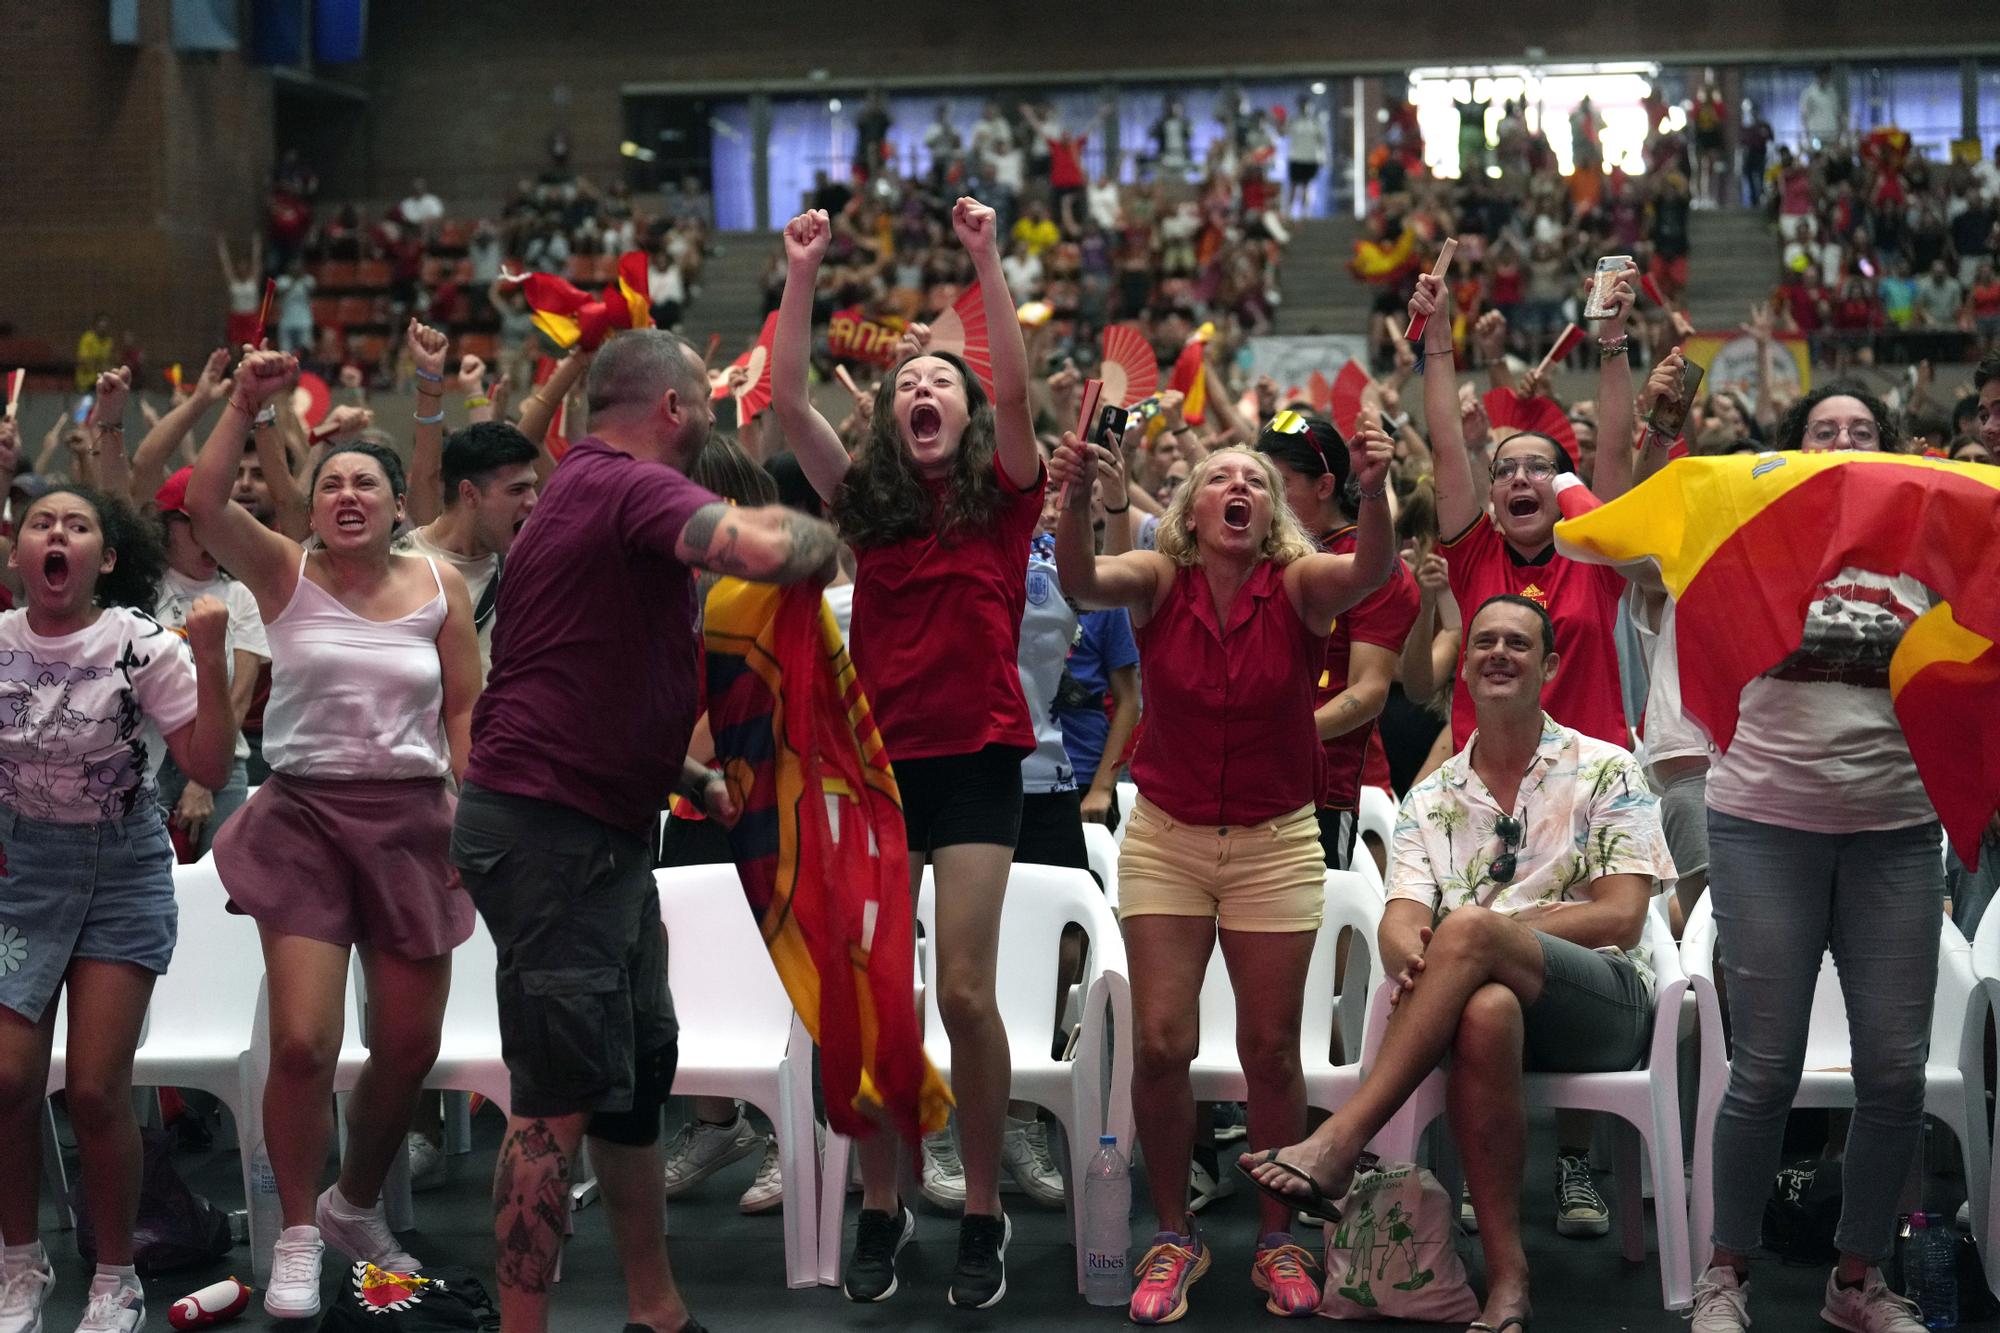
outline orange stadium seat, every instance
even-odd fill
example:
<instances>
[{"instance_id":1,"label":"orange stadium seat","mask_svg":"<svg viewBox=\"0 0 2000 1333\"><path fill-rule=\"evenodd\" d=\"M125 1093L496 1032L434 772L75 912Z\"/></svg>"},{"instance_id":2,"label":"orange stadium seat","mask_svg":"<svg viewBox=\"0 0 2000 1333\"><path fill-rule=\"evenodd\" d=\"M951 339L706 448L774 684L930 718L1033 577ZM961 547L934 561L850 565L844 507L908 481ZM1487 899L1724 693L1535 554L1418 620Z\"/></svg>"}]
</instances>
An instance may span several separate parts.
<instances>
[{"instance_id":1,"label":"orange stadium seat","mask_svg":"<svg viewBox=\"0 0 2000 1333\"><path fill-rule=\"evenodd\" d=\"M370 259L359 261L355 266L355 275L353 285L360 288L369 289L385 288L390 284L392 273L389 263L384 260Z\"/></svg>"}]
</instances>

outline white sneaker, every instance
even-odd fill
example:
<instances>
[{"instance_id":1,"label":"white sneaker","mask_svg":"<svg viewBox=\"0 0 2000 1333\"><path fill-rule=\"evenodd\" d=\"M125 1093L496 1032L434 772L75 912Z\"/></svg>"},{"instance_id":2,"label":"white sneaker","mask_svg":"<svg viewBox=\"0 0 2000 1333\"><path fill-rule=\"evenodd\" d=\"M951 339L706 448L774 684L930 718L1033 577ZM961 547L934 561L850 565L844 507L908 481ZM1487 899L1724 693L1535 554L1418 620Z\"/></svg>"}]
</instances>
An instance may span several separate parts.
<instances>
[{"instance_id":1,"label":"white sneaker","mask_svg":"<svg viewBox=\"0 0 2000 1333\"><path fill-rule=\"evenodd\" d=\"M1747 1310L1748 1279L1739 1277L1733 1268L1726 1266L1709 1267L1696 1282L1690 1314L1691 1333L1740 1333L1752 1323Z\"/></svg>"},{"instance_id":2,"label":"white sneaker","mask_svg":"<svg viewBox=\"0 0 2000 1333\"><path fill-rule=\"evenodd\" d=\"M445 1159L441 1147L422 1134L410 1133L405 1141L412 1192L426 1192L440 1188L445 1182Z\"/></svg>"},{"instance_id":3,"label":"white sneaker","mask_svg":"<svg viewBox=\"0 0 2000 1333\"><path fill-rule=\"evenodd\" d=\"M1556 1204L1556 1227L1559 1234L1568 1237L1599 1237L1608 1234L1610 1223L1608 1208L1595 1185L1588 1158L1583 1156L1558 1155L1555 1188Z\"/></svg>"},{"instance_id":4,"label":"white sneaker","mask_svg":"<svg viewBox=\"0 0 2000 1333\"><path fill-rule=\"evenodd\" d=\"M1190 1158L1188 1213L1199 1213L1218 1200L1233 1196L1237 1188L1232 1173L1225 1171L1219 1175L1211 1173L1199 1158Z\"/></svg>"},{"instance_id":5,"label":"white sneaker","mask_svg":"<svg viewBox=\"0 0 2000 1333\"><path fill-rule=\"evenodd\" d=\"M945 1211L962 1211L966 1200L965 1175L953 1131L948 1127L940 1132L924 1136L922 1143L922 1164L920 1190L922 1196L934 1206Z\"/></svg>"},{"instance_id":6,"label":"white sneaker","mask_svg":"<svg viewBox=\"0 0 2000 1333\"><path fill-rule=\"evenodd\" d=\"M420 1261L402 1249L387 1225L384 1209L380 1202L368 1209L355 1209L339 1192L338 1184L328 1187L316 1203L316 1221L321 1241L352 1260L369 1263L388 1272L411 1273L423 1267Z\"/></svg>"},{"instance_id":7,"label":"white sneaker","mask_svg":"<svg viewBox=\"0 0 2000 1333\"><path fill-rule=\"evenodd\" d=\"M1862 1285L1853 1289L1840 1286L1833 1275L1829 1275L1821 1317L1826 1322L1849 1333L1925 1333L1925 1326L1916 1303L1891 1291L1877 1268L1870 1268Z\"/></svg>"},{"instance_id":8,"label":"white sneaker","mask_svg":"<svg viewBox=\"0 0 2000 1333\"><path fill-rule=\"evenodd\" d=\"M320 1263L324 1247L319 1230L310 1226L287 1227L275 1244L271 1272L265 1291L264 1306L267 1315L279 1319L309 1319L320 1314Z\"/></svg>"},{"instance_id":9,"label":"white sneaker","mask_svg":"<svg viewBox=\"0 0 2000 1333\"><path fill-rule=\"evenodd\" d=\"M145 1302L143 1289L119 1275L99 1273L94 1277L83 1318L77 1327L77 1333L134 1333L145 1323Z\"/></svg>"},{"instance_id":10,"label":"white sneaker","mask_svg":"<svg viewBox=\"0 0 2000 1333\"><path fill-rule=\"evenodd\" d=\"M38 1263L28 1263L0 1274L0 1333L43 1333L43 1308L56 1281L52 1268L45 1257Z\"/></svg>"},{"instance_id":11,"label":"white sneaker","mask_svg":"<svg viewBox=\"0 0 2000 1333\"><path fill-rule=\"evenodd\" d=\"M752 1184L739 1199L739 1212L748 1215L760 1214L782 1205L784 1197L784 1187L778 1146L774 1137L766 1140L766 1147Z\"/></svg>"},{"instance_id":12,"label":"white sneaker","mask_svg":"<svg viewBox=\"0 0 2000 1333\"><path fill-rule=\"evenodd\" d=\"M757 1150L763 1142L739 1107L735 1120L728 1125L714 1125L691 1116L667 1145L664 1155L664 1180L666 1198L679 1197L716 1172Z\"/></svg>"},{"instance_id":13,"label":"white sneaker","mask_svg":"<svg viewBox=\"0 0 2000 1333\"><path fill-rule=\"evenodd\" d=\"M1059 1169L1050 1150L1046 1125L1039 1121L1022 1121L1009 1117L1003 1137L1002 1162L1021 1190L1041 1206L1061 1208L1065 1198L1065 1186Z\"/></svg>"}]
</instances>

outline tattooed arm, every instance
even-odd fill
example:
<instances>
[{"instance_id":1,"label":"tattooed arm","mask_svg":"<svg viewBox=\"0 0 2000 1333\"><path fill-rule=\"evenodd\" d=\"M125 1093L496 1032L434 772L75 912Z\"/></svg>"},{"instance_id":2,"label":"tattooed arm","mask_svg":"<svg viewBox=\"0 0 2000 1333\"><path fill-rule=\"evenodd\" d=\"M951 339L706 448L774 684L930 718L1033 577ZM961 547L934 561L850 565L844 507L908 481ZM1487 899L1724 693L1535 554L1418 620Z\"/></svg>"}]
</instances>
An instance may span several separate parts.
<instances>
[{"instance_id":1,"label":"tattooed arm","mask_svg":"<svg viewBox=\"0 0 2000 1333\"><path fill-rule=\"evenodd\" d=\"M782 505L742 507L715 502L698 509L687 521L676 543L675 554L682 562L707 570L755 581L783 584L805 581L823 584L831 580L837 571L838 539L832 526Z\"/></svg>"}]
</instances>

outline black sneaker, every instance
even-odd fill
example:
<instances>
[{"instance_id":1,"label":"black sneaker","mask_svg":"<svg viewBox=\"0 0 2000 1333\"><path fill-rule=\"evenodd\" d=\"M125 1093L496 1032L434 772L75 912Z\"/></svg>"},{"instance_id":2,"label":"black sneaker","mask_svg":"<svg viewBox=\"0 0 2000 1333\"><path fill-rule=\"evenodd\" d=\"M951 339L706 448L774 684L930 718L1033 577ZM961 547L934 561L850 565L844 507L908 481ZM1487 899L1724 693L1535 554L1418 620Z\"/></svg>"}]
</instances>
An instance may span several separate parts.
<instances>
[{"instance_id":1,"label":"black sneaker","mask_svg":"<svg viewBox=\"0 0 2000 1333\"><path fill-rule=\"evenodd\" d=\"M1004 1253L1011 1236L1010 1218L968 1213L962 1220L957 1259L948 1295L951 1304L963 1308L981 1309L993 1307L1004 1297L1006 1290Z\"/></svg>"},{"instance_id":2,"label":"black sneaker","mask_svg":"<svg viewBox=\"0 0 2000 1333\"><path fill-rule=\"evenodd\" d=\"M900 1250L914 1236L915 1220L913 1212L906 1206L899 1205L897 1213L865 1209L859 1215L855 1243L849 1256L843 1280L843 1292L851 1301L868 1303L884 1301L897 1290L895 1259Z\"/></svg>"}]
</instances>

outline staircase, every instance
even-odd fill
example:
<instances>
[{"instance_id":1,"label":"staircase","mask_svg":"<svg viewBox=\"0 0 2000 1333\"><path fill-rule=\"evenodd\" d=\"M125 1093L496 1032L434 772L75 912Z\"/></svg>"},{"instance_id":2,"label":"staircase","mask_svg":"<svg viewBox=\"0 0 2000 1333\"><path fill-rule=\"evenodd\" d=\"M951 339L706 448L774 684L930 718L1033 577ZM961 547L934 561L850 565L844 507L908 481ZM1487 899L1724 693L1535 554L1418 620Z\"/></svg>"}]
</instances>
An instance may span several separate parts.
<instances>
[{"instance_id":1,"label":"staircase","mask_svg":"<svg viewBox=\"0 0 2000 1333\"><path fill-rule=\"evenodd\" d=\"M704 266L699 296L692 301L683 316L680 330L700 351L711 334L720 335L722 340L711 365L726 365L755 343L762 326L763 274L780 237L774 232L719 232L712 237L712 251Z\"/></svg>"},{"instance_id":2,"label":"staircase","mask_svg":"<svg viewBox=\"0 0 2000 1333\"><path fill-rule=\"evenodd\" d=\"M1291 223L1293 240L1286 251L1281 283L1282 301L1276 312L1276 332L1283 334L1366 334L1369 306L1375 289L1354 280L1347 268L1360 225L1349 217Z\"/></svg>"},{"instance_id":3,"label":"staircase","mask_svg":"<svg viewBox=\"0 0 2000 1333\"><path fill-rule=\"evenodd\" d=\"M1769 221L1760 211L1734 208L1718 210L1697 210L1691 214L1689 281L1685 299L1690 319L1703 332L1733 331L1744 322L1750 304L1767 297L1779 278L1780 248Z\"/></svg>"}]
</instances>

